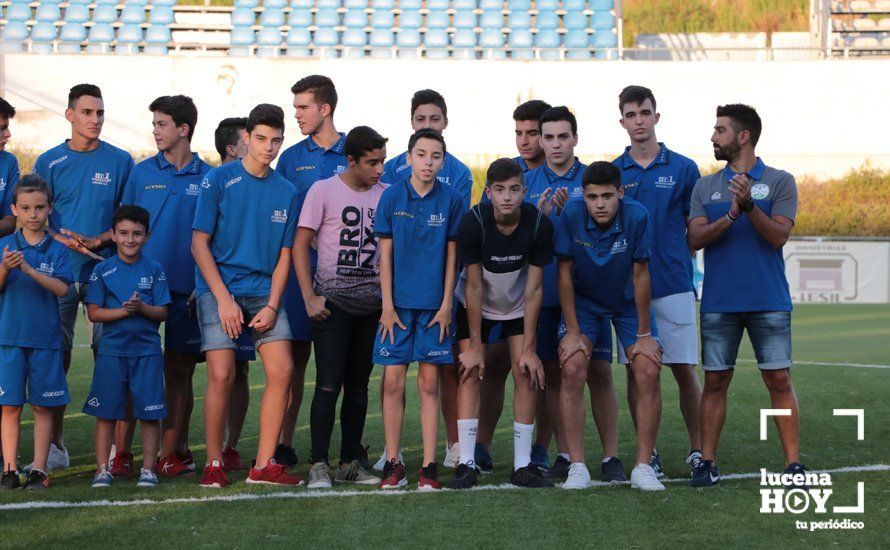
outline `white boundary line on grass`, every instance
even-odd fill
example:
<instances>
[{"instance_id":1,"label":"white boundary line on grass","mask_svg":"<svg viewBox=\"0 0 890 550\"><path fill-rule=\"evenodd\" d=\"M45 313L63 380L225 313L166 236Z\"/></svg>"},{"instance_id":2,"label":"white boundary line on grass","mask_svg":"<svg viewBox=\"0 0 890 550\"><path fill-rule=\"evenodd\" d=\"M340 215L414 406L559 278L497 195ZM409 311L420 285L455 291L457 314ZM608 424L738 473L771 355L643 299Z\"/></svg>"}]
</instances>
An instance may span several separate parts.
<instances>
[{"instance_id":1,"label":"white boundary line on grass","mask_svg":"<svg viewBox=\"0 0 890 550\"><path fill-rule=\"evenodd\" d=\"M333 491L307 490L309 491L254 494L248 493L187 498L177 498L158 500L147 499L129 500L104 500L72 502L68 501L42 501L4 504L0 506L0 511L15 510L90 508L113 507L127 507L149 505L194 504L213 502L225 502L254 501L272 499L304 499L339 498L357 496L379 496L424 494L418 491L393 490L389 491L380 490L372 491L351 490ZM838 468L812 472L833 474L841 473L890 471L890 465L882 464ZM522 490L510 484L478 486L470 490L480 492L510 490ZM721 475L721 480L757 479L761 476L760 472ZM591 487L607 487L621 484L612 484L593 480ZM666 483L685 483L689 480L684 478L662 479Z\"/></svg>"}]
</instances>

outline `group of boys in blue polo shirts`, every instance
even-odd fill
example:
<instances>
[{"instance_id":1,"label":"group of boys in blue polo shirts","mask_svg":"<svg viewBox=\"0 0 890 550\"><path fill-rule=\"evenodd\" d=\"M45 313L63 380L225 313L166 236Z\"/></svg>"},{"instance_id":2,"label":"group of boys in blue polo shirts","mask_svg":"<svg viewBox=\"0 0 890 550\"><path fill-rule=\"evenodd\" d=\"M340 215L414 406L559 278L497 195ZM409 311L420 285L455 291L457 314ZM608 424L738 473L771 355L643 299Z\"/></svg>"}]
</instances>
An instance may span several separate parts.
<instances>
[{"instance_id":1,"label":"group of boys in blue polo shirts","mask_svg":"<svg viewBox=\"0 0 890 550\"><path fill-rule=\"evenodd\" d=\"M290 267L288 286L277 275L283 251L293 242L303 197L314 182L344 170L343 136L327 150L309 138L284 152L275 171L258 177L237 161L213 170L196 155L180 170L160 154L135 168L130 155L102 141L88 151L73 150L67 141L39 157L32 178L20 183L22 193L44 194L49 230L29 226L24 212L14 211L24 229L0 239L3 255L0 279L0 404L20 407L27 401L38 409L63 406L70 401L65 380L78 304L86 304L90 319L102 322L92 336L96 355L93 384L82 410L106 422L125 417L128 405L137 419L153 424L166 416L160 322L167 320L165 348L206 352L238 349L237 339L226 326L215 282L192 258L191 230L211 236L207 243L219 279L250 325L253 344L305 338L305 310ZM684 218L739 219L718 194L693 196L692 183L701 177L694 163L662 146L653 164L643 168L626 152L612 163L581 164L577 157L562 176L545 164L525 174L526 202L545 205L554 227L554 261L544 268L542 309L537 337L540 360L563 362L574 353L611 359L611 320L621 349L634 356L639 340L659 337L654 318L643 324L638 306L648 300L691 291L691 268ZM469 207L472 178L466 166L444 151L444 140L434 130L420 129L413 137L408 151L387 162L382 180L390 184L379 202L374 225L375 236L389 243L390 272L383 292L384 318L389 308L399 322L382 330L373 350L375 364L455 364L449 325L456 263L453 246L461 219ZM769 251L762 245L749 255L771 290L760 294L764 310L790 310L779 251ZM421 139L442 142L442 157L428 192L420 196L411 178L410 149ZM784 179L754 187L753 202L768 215L773 202L780 205L776 211L793 219L796 203L782 201ZM619 205L609 220L597 219L586 186L614 185ZM708 312L738 311L737 299L712 276L706 286ZM297 485L301 478L280 472L273 457L266 456L263 467L251 468L250 482ZM711 264L739 262L739 249L728 240L709 249ZM155 485L156 446L142 442L147 454L139 485ZM570 262L573 311L566 312L561 276L556 264ZM18 173L2 177L0 216L13 213L10 188ZM46 456L35 458L31 488L48 487ZM558 341L575 330L595 347L566 350ZM426 448L420 488L439 488L436 471L428 470ZM101 442L97 425L97 462L111 445L108 424ZM16 311L36 311L37 326L20 323ZM760 160L745 176L761 182L767 169ZM788 368L790 361L777 356L772 363L764 359L762 369ZM272 310L271 322L260 330L252 326L265 310ZM714 371L735 361L732 351L715 359ZM110 485L110 474L100 468L93 486ZM186 320L191 300L197 300L198 324ZM386 452L391 472L400 454L394 449ZM224 475L201 485L219 487L229 483ZM649 271L643 284L635 272L641 264ZM40 446L61 448L61 436ZM602 182L589 174L611 174ZM547 198L563 189L559 202ZM750 228L741 225L730 237ZM734 177L727 165L725 181ZM206 468L223 468L213 460ZM664 489L655 481L649 490Z\"/></svg>"}]
</instances>

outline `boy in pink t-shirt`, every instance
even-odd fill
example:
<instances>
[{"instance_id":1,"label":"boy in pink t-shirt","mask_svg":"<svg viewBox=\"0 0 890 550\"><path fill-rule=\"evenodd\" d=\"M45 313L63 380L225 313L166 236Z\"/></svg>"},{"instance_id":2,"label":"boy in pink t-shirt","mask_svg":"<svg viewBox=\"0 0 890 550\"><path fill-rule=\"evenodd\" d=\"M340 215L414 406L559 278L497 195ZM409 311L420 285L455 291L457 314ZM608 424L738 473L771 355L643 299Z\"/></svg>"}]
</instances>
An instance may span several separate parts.
<instances>
[{"instance_id":1,"label":"boy in pink t-shirt","mask_svg":"<svg viewBox=\"0 0 890 550\"><path fill-rule=\"evenodd\" d=\"M342 387L344 393L340 417L342 436L336 480L366 485L379 484L380 479L366 471L362 464L365 452L361 444L368 403L368 382L373 367L372 352L381 309L378 246L373 230L375 212L386 185L379 182L386 154L386 139L369 127L359 125L347 134L343 150L349 164L346 172L318 182L309 189L302 207L294 249L294 264L301 291L312 326L317 371L315 391L311 407L311 466L308 488L331 487L334 474L328 464L330 440L336 417L336 404ZM309 248L314 242L318 255L317 269L314 280L310 269Z\"/></svg>"}]
</instances>

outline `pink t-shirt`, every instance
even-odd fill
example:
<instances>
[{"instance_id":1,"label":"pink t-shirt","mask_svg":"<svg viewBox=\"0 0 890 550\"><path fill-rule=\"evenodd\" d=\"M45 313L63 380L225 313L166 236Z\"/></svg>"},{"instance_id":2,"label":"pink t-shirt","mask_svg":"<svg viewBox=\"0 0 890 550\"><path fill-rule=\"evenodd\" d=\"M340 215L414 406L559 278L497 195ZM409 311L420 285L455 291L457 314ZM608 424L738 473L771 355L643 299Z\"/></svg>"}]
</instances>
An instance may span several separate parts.
<instances>
[{"instance_id":1,"label":"pink t-shirt","mask_svg":"<svg viewBox=\"0 0 890 550\"><path fill-rule=\"evenodd\" d=\"M379 263L378 244L373 232L374 218L379 201L387 184L379 183L364 192L355 191L346 184L338 174L330 178L316 182L309 190L302 206L298 226L316 230L315 246L318 253L317 269L314 281L316 293L327 298L340 308L358 314L367 313L380 307L379 288Z\"/></svg>"}]
</instances>

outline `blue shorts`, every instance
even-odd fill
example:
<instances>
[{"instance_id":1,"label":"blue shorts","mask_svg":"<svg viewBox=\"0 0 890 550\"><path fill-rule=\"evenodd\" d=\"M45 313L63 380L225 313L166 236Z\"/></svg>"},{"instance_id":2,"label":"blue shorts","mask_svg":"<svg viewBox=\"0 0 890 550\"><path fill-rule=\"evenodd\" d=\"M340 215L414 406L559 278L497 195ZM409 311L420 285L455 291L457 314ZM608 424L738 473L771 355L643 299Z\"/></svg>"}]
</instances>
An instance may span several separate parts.
<instances>
[{"instance_id":1,"label":"blue shorts","mask_svg":"<svg viewBox=\"0 0 890 550\"><path fill-rule=\"evenodd\" d=\"M196 308L196 302L188 303L189 295L175 292L171 292L171 302L168 306L168 316L165 325L165 339L164 348L180 353L195 356L198 363L205 360L201 351L201 335ZM237 340L236 361L255 361L255 350L248 331L244 331Z\"/></svg>"},{"instance_id":2,"label":"blue shorts","mask_svg":"<svg viewBox=\"0 0 890 550\"><path fill-rule=\"evenodd\" d=\"M0 346L0 405L20 407L27 403L38 406L51 407L65 405L71 402L63 366L62 349L24 348L13 346Z\"/></svg>"},{"instance_id":3,"label":"blue shorts","mask_svg":"<svg viewBox=\"0 0 890 550\"><path fill-rule=\"evenodd\" d=\"M638 317L635 309L621 315L608 317L596 314L591 309L585 302L576 299L576 315L581 334L587 337L594 345L594 350L591 355L591 359L604 359L603 351L600 347L604 334L609 334L609 358L611 362L611 334L609 322L614 326L619 344L626 350L637 342ZM650 323L653 338L658 339L658 332L654 317L652 317ZM560 323L559 332L559 339L565 336L566 330L564 320Z\"/></svg>"},{"instance_id":4,"label":"blue shorts","mask_svg":"<svg viewBox=\"0 0 890 550\"><path fill-rule=\"evenodd\" d=\"M734 369L743 331L747 330L759 368L763 370L778 370L792 367L791 313L786 311L771 311L767 312L721 313L700 313L702 351L702 368L706 371L722 371Z\"/></svg>"},{"instance_id":5,"label":"blue shorts","mask_svg":"<svg viewBox=\"0 0 890 550\"><path fill-rule=\"evenodd\" d=\"M201 352L230 349L238 352L240 339L232 339L223 330L219 316L217 302L212 293L208 292L197 297L197 308L202 340ZM261 333L247 326L249 322L268 302L268 297L241 297L236 296L235 301L241 308L245 322L242 328L241 338L247 333L257 349L265 343L292 339L287 314L284 308L279 308L276 324L271 330Z\"/></svg>"},{"instance_id":6,"label":"blue shorts","mask_svg":"<svg viewBox=\"0 0 890 550\"><path fill-rule=\"evenodd\" d=\"M307 342L312 341L312 323L308 316L300 288L293 267L289 272L288 278L282 300L282 303L286 311L293 340Z\"/></svg>"},{"instance_id":7,"label":"blue shorts","mask_svg":"<svg viewBox=\"0 0 890 550\"><path fill-rule=\"evenodd\" d=\"M537 339L537 351L539 358L543 361L558 361L558 343L563 334L560 331L563 325L560 307L547 307L541 309L538 326ZM604 319L598 332L598 337L591 339L594 344L594 349L591 354L591 359L612 361L612 335L609 325L608 319Z\"/></svg>"},{"instance_id":8,"label":"blue shorts","mask_svg":"<svg viewBox=\"0 0 890 550\"><path fill-rule=\"evenodd\" d=\"M141 420L158 420L167 417L164 390L164 360L161 354L134 357L110 355L104 355L100 352L96 358L91 389L83 408L83 413L103 419L124 419L128 393L132 395L133 413L134 417Z\"/></svg>"},{"instance_id":9,"label":"blue shorts","mask_svg":"<svg viewBox=\"0 0 890 550\"><path fill-rule=\"evenodd\" d=\"M391 344L388 338L381 344L379 329L375 339L373 359L376 364L387 365L407 365L414 361L435 364L441 364L445 365L454 363L452 352L452 334L454 327L450 327L448 335L440 344L439 340L440 328L438 324L427 329L427 325L436 316L437 310L410 309L397 307L396 312L399 318L405 326L406 331L395 325L394 329L395 343Z\"/></svg>"}]
</instances>

